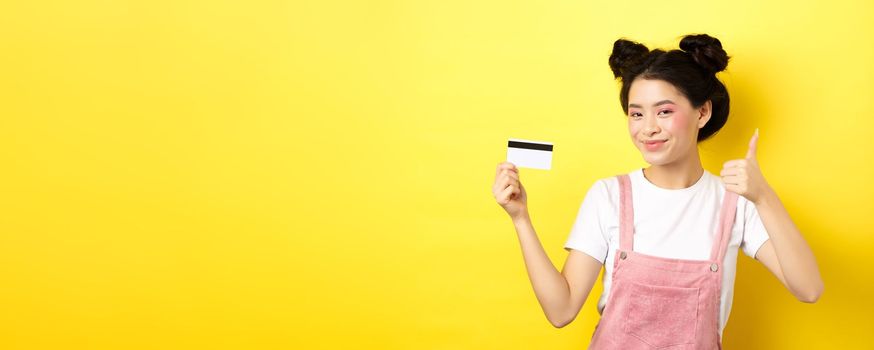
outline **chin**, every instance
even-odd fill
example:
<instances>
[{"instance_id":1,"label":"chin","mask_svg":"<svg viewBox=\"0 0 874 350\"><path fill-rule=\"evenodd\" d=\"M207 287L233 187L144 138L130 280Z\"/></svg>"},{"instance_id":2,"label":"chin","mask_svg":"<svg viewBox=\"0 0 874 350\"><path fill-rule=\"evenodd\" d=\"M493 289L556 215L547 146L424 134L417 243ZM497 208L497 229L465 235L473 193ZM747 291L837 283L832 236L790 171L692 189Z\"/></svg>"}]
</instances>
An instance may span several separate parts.
<instances>
[{"instance_id":1,"label":"chin","mask_svg":"<svg viewBox=\"0 0 874 350\"><path fill-rule=\"evenodd\" d=\"M658 151L653 152L645 149L641 146L637 148L640 152L644 161L651 165L655 166L659 166L666 165L672 163L676 161L676 157L672 157L672 153L670 148L664 148Z\"/></svg>"},{"instance_id":2,"label":"chin","mask_svg":"<svg viewBox=\"0 0 874 350\"><path fill-rule=\"evenodd\" d=\"M644 161L651 166L659 166L667 164L668 162L663 161L659 159L654 159L646 158L645 156Z\"/></svg>"},{"instance_id":3,"label":"chin","mask_svg":"<svg viewBox=\"0 0 874 350\"><path fill-rule=\"evenodd\" d=\"M654 166L658 166L665 165L671 163L670 159L667 158L667 155L661 152L659 153L652 153L643 151L642 154L644 161L649 164Z\"/></svg>"}]
</instances>

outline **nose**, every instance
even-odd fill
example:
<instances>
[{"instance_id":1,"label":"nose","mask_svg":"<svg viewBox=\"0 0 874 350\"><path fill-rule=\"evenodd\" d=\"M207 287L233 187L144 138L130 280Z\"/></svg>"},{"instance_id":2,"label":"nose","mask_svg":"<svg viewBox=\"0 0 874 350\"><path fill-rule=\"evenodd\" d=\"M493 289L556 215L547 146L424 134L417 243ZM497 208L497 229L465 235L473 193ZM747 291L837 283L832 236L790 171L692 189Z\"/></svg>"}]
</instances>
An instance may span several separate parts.
<instances>
[{"instance_id":1,"label":"nose","mask_svg":"<svg viewBox=\"0 0 874 350\"><path fill-rule=\"evenodd\" d=\"M643 129L642 130L645 135L650 136L655 134L659 132L659 127L657 121L655 117L645 117Z\"/></svg>"}]
</instances>

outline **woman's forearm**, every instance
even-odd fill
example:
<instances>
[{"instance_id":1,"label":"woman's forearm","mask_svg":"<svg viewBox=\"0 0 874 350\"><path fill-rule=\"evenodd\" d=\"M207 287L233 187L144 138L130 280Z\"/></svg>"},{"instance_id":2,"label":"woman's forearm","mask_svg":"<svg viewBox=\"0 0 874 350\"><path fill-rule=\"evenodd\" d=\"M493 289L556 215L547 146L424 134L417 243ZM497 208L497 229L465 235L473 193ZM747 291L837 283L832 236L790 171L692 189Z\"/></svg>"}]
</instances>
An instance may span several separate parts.
<instances>
[{"instance_id":1,"label":"woman's forearm","mask_svg":"<svg viewBox=\"0 0 874 350\"><path fill-rule=\"evenodd\" d=\"M527 272L537 298L548 320L556 327L563 327L569 320L570 316L568 315L570 295L569 288L567 281L555 267L544 250L535 232L527 212L518 218L514 218L513 222L517 232Z\"/></svg>"},{"instance_id":2,"label":"woman's forearm","mask_svg":"<svg viewBox=\"0 0 874 350\"><path fill-rule=\"evenodd\" d=\"M795 296L804 301L813 302L817 300L823 291L823 284L815 257L811 249L790 217L775 191L770 188L756 205L757 210L771 241L788 287Z\"/></svg>"}]
</instances>

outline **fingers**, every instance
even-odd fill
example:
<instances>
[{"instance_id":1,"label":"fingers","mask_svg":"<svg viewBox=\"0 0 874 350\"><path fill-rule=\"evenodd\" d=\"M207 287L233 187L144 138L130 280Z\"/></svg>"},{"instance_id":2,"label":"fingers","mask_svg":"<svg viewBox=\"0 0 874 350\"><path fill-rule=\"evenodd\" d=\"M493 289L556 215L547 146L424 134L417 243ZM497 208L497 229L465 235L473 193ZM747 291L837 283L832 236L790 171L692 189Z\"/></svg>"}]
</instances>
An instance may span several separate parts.
<instances>
[{"instance_id":1,"label":"fingers","mask_svg":"<svg viewBox=\"0 0 874 350\"><path fill-rule=\"evenodd\" d=\"M502 162L497 165L495 183L493 187L493 192L496 199L501 205L506 204L521 193L522 186L519 180L518 168L513 164L509 162Z\"/></svg>"},{"instance_id":2,"label":"fingers","mask_svg":"<svg viewBox=\"0 0 874 350\"><path fill-rule=\"evenodd\" d=\"M724 163L723 168L745 167L748 165L749 160L747 159L733 159L735 160L730 160Z\"/></svg>"},{"instance_id":3,"label":"fingers","mask_svg":"<svg viewBox=\"0 0 874 350\"><path fill-rule=\"evenodd\" d=\"M518 169L516 167L513 163L507 162L506 161L498 164L496 171L496 178L500 175L501 171L505 169L511 170L517 173L518 173Z\"/></svg>"},{"instance_id":4,"label":"fingers","mask_svg":"<svg viewBox=\"0 0 874 350\"><path fill-rule=\"evenodd\" d=\"M720 176L738 175L746 172L743 168L736 167L732 167L730 168L723 168L720 173Z\"/></svg>"},{"instance_id":5,"label":"fingers","mask_svg":"<svg viewBox=\"0 0 874 350\"><path fill-rule=\"evenodd\" d=\"M733 183L739 183L748 179L748 173L746 168L742 167L732 167L728 168L723 168L720 172L720 176L723 178L724 182Z\"/></svg>"},{"instance_id":6,"label":"fingers","mask_svg":"<svg viewBox=\"0 0 874 350\"><path fill-rule=\"evenodd\" d=\"M519 181L519 175L513 172L512 170L504 169L499 173L497 178L495 178L495 183L496 185L502 182L506 182L507 179L512 180Z\"/></svg>"},{"instance_id":7,"label":"fingers","mask_svg":"<svg viewBox=\"0 0 874 350\"><path fill-rule=\"evenodd\" d=\"M504 189L508 185L518 184L519 182L518 175L508 170L504 170L498 177L495 181L493 188L493 192L497 192Z\"/></svg>"},{"instance_id":8,"label":"fingers","mask_svg":"<svg viewBox=\"0 0 874 350\"><path fill-rule=\"evenodd\" d=\"M749 143L749 148L747 153L746 158L755 158L757 150L758 131L758 127L754 134Z\"/></svg>"},{"instance_id":9,"label":"fingers","mask_svg":"<svg viewBox=\"0 0 874 350\"><path fill-rule=\"evenodd\" d=\"M516 173L510 170L504 170L501 175L503 176L507 176L513 179L518 181L519 179L519 175Z\"/></svg>"},{"instance_id":10,"label":"fingers","mask_svg":"<svg viewBox=\"0 0 874 350\"><path fill-rule=\"evenodd\" d=\"M507 162L503 162L498 165L496 172L496 176L495 183L498 184L502 179L502 177L507 177L513 179L517 181L519 180L518 169L511 163Z\"/></svg>"},{"instance_id":11,"label":"fingers","mask_svg":"<svg viewBox=\"0 0 874 350\"><path fill-rule=\"evenodd\" d=\"M746 184L740 183L736 183L726 182L724 185L727 191L730 191L736 193L740 195L745 196L748 194L748 187Z\"/></svg>"},{"instance_id":12,"label":"fingers","mask_svg":"<svg viewBox=\"0 0 874 350\"><path fill-rule=\"evenodd\" d=\"M514 183L516 180L505 174L504 174L498 178L495 183L495 190L498 191L502 190L508 186Z\"/></svg>"},{"instance_id":13,"label":"fingers","mask_svg":"<svg viewBox=\"0 0 874 350\"><path fill-rule=\"evenodd\" d=\"M511 185L503 189L496 198L500 204L506 204L510 202L514 196L514 195L518 194L518 189L515 185Z\"/></svg>"},{"instance_id":14,"label":"fingers","mask_svg":"<svg viewBox=\"0 0 874 350\"><path fill-rule=\"evenodd\" d=\"M731 185L737 185L739 184L741 179L737 176L725 176L721 178L723 182L726 186Z\"/></svg>"}]
</instances>

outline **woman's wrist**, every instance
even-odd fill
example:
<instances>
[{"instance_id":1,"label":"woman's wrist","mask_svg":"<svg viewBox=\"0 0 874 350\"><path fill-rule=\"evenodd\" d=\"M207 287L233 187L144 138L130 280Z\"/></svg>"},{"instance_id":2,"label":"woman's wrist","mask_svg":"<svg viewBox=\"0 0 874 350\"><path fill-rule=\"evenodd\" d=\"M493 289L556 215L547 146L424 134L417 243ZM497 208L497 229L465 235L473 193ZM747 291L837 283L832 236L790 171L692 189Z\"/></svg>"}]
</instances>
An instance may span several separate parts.
<instances>
[{"instance_id":1,"label":"woman's wrist","mask_svg":"<svg viewBox=\"0 0 874 350\"><path fill-rule=\"evenodd\" d=\"M758 197L756 201L753 202L757 209L763 206L775 205L775 202L779 202L779 198L774 190L770 186L766 186L766 187L762 194Z\"/></svg>"},{"instance_id":2,"label":"woman's wrist","mask_svg":"<svg viewBox=\"0 0 874 350\"><path fill-rule=\"evenodd\" d=\"M518 214L511 216L511 218L514 224L517 225L521 223L529 222L530 220L529 214L526 207L526 209L521 210Z\"/></svg>"}]
</instances>

